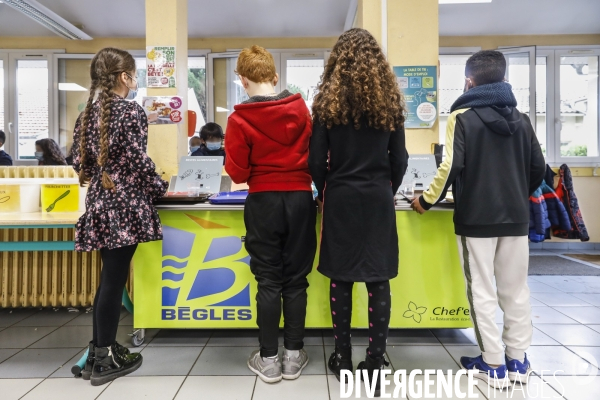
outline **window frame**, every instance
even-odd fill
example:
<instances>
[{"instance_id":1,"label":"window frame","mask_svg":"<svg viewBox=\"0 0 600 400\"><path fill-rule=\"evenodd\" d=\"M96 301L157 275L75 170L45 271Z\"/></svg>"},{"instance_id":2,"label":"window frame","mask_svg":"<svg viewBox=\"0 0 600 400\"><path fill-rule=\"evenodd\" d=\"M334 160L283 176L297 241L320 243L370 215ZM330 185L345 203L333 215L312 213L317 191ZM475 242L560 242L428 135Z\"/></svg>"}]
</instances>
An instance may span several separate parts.
<instances>
[{"instance_id":1,"label":"window frame","mask_svg":"<svg viewBox=\"0 0 600 400\"><path fill-rule=\"evenodd\" d=\"M599 57L600 63L600 45L575 45L573 46L537 46L537 56L547 57L547 98L546 105L547 147L546 162L553 167L557 167L563 164L579 167L597 167L600 162L600 78L598 84L598 127L597 132L598 138L598 156L590 157L565 157L561 156L561 123L559 122L561 110L560 109L560 67L561 57L570 55L573 56L579 55L583 56L587 55Z\"/></svg>"}]
</instances>

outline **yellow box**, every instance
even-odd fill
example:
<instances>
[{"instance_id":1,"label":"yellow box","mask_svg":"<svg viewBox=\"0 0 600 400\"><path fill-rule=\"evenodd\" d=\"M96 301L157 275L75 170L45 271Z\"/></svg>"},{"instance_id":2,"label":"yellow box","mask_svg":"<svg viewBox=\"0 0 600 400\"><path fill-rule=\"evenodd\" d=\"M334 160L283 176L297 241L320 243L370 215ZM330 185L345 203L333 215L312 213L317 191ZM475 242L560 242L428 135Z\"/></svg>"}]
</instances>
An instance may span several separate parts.
<instances>
[{"instance_id":1,"label":"yellow box","mask_svg":"<svg viewBox=\"0 0 600 400\"><path fill-rule=\"evenodd\" d=\"M72 183L64 184L58 183L54 184L42 184L41 194L42 212L76 212L79 208L79 185Z\"/></svg>"},{"instance_id":2,"label":"yellow box","mask_svg":"<svg viewBox=\"0 0 600 400\"><path fill-rule=\"evenodd\" d=\"M0 213L4 213L19 212L21 207L20 200L20 186L16 185L0 185Z\"/></svg>"}]
</instances>

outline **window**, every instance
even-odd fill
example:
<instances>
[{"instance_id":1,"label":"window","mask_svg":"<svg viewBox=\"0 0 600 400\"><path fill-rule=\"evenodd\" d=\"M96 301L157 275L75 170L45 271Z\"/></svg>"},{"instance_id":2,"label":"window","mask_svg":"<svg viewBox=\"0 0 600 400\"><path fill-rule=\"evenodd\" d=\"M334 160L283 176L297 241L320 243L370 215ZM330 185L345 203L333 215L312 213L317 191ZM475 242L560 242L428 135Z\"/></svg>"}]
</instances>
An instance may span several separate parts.
<instances>
[{"instance_id":1,"label":"window","mask_svg":"<svg viewBox=\"0 0 600 400\"><path fill-rule=\"evenodd\" d=\"M465 48L447 49L441 48L442 53L439 57L439 62L440 66L438 87L439 93L439 144L445 144L447 122L448 118L451 113L451 107L456 100L463 94L465 83L465 70L466 62L471 55L480 49L478 48Z\"/></svg>"},{"instance_id":2,"label":"window","mask_svg":"<svg viewBox=\"0 0 600 400\"><path fill-rule=\"evenodd\" d=\"M208 121L213 121L220 124L225 130L228 116L234 111L234 106L246 100L247 96L235 72L236 65L239 52L209 53L208 93L210 105L208 109ZM310 50L294 53L281 50L271 50L280 79L275 89L279 92L285 88L294 93L300 93L310 110L324 68L327 52L323 50L314 51Z\"/></svg>"},{"instance_id":3,"label":"window","mask_svg":"<svg viewBox=\"0 0 600 400\"><path fill-rule=\"evenodd\" d=\"M16 164L29 163L35 163L35 141L41 139L50 137L56 139L52 125L54 121L54 103L50 101L53 91L52 72L53 74L52 51L36 51L30 52L22 51L0 52L0 129L4 129L7 139L3 149L12 156Z\"/></svg>"},{"instance_id":4,"label":"window","mask_svg":"<svg viewBox=\"0 0 600 400\"><path fill-rule=\"evenodd\" d=\"M530 117L547 162L554 167L563 163L579 166L594 165L600 162L600 119L598 74L600 61L600 47L585 47L577 46L572 48L556 47L529 47L500 49L505 55L507 62L507 79L513 88L513 92L517 100L517 108ZM464 69L467 59L475 50L467 52L460 48L440 54L440 68L439 91L440 104L439 127L439 140L442 145L445 140L446 123L452 103L462 94L464 85Z\"/></svg>"}]
</instances>

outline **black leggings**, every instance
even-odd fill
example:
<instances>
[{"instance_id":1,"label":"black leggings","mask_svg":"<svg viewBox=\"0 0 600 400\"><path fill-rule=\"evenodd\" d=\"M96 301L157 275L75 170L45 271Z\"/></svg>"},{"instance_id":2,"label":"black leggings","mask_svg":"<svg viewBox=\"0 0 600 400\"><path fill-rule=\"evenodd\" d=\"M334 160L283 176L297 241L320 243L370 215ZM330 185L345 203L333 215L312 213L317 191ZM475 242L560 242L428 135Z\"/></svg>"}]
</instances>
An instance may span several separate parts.
<instances>
[{"instance_id":1,"label":"black leggings","mask_svg":"<svg viewBox=\"0 0 600 400\"><path fill-rule=\"evenodd\" d=\"M391 297L389 281L366 283L369 297L368 301L369 313L369 343L368 354L373 358L379 358L383 356L386 350L386 343L388 335L391 307ZM350 335L351 331L352 299L352 290L354 283L337 281L332 280L330 287L330 304L332 313L333 327L335 338L335 346L341 348L351 348L351 343Z\"/></svg>"},{"instance_id":2,"label":"black leggings","mask_svg":"<svg viewBox=\"0 0 600 400\"><path fill-rule=\"evenodd\" d=\"M95 295L93 310L93 343L98 347L107 347L112 345L116 342L116 338L122 303L122 296L127 280L130 268L130 264L138 244L113 249L101 249L100 252L103 265L101 275L100 284Z\"/></svg>"}]
</instances>

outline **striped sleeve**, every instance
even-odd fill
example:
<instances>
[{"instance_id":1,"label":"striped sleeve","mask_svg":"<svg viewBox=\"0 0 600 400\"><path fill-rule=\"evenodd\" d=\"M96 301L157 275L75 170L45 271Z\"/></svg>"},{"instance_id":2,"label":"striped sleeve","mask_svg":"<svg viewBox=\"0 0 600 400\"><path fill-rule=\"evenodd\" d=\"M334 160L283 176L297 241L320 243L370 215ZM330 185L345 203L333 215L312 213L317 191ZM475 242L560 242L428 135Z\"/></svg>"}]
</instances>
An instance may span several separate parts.
<instances>
[{"instance_id":1,"label":"striped sleeve","mask_svg":"<svg viewBox=\"0 0 600 400\"><path fill-rule=\"evenodd\" d=\"M464 167L465 149L464 132L461 124L457 122L457 116L469 110L467 109L462 109L454 112L448 117L446 132L445 153L445 157L428 189L419 199L421 206L427 210L441 200L456 177Z\"/></svg>"}]
</instances>

